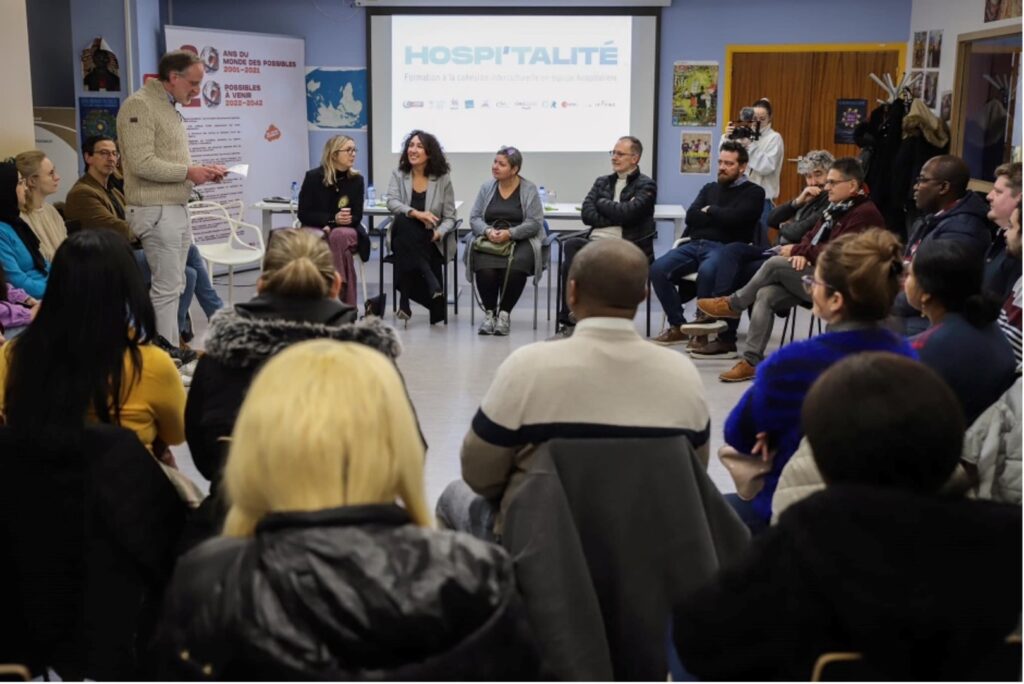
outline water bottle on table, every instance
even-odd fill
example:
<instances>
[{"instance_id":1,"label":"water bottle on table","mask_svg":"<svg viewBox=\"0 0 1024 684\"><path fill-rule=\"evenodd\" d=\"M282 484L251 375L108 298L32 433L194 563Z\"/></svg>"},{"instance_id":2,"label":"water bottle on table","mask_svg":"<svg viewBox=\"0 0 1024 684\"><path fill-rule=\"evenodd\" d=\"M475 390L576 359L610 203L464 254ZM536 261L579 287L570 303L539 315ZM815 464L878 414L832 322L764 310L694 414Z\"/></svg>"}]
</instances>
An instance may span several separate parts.
<instances>
[{"instance_id":1,"label":"water bottle on table","mask_svg":"<svg viewBox=\"0 0 1024 684\"><path fill-rule=\"evenodd\" d=\"M296 180L291 183L291 203L297 206L299 199L300 186Z\"/></svg>"},{"instance_id":2,"label":"water bottle on table","mask_svg":"<svg viewBox=\"0 0 1024 684\"><path fill-rule=\"evenodd\" d=\"M547 208L548 194L546 189L544 186L540 186L538 190L539 197L543 208Z\"/></svg>"},{"instance_id":3,"label":"water bottle on table","mask_svg":"<svg viewBox=\"0 0 1024 684\"><path fill-rule=\"evenodd\" d=\"M367 202L370 206L374 206L376 203L376 193L375 188L372 184L367 187L366 191L367 197Z\"/></svg>"}]
</instances>

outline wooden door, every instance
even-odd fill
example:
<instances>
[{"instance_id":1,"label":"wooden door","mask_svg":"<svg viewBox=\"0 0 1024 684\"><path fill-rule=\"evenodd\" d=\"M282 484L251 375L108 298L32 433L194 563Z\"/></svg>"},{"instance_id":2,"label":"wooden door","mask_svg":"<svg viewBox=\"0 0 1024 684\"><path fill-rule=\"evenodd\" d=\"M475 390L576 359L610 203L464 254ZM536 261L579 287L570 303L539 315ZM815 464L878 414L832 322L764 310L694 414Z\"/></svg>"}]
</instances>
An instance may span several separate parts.
<instances>
[{"instance_id":1,"label":"wooden door","mask_svg":"<svg viewBox=\"0 0 1024 684\"><path fill-rule=\"evenodd\" d=\"M856 49L844 50L842 45L833 50L774 51L776 46L758 47L749 51L738 48L731 52L731 88L724 119L738 120L740 108L766 96L772 103L774 128L784 137L785 153L778 202L788 201L797 195L803 186L803 179L797 175L795 159L809 150L826 149L838 157L858 155L858 148L852 144L835 144L834 138L837 99L867 99L869 114L878 104L875 98L885 98L884 92L868 75L874 73L884 80L883 74L889 73L897 81L904 46L873 50Z\"/></svg>"}]
</instances>

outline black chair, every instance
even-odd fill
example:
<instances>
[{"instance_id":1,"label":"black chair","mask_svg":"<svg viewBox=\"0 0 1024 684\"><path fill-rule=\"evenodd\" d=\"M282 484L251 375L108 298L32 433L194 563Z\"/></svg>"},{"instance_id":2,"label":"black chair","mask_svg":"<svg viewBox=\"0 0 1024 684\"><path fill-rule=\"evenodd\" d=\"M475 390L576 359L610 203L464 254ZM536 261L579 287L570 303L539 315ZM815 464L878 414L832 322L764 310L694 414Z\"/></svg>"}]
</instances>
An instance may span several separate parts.
<instances>
[{"instance_id":1,"label":"black chair","mask_svg":"<svg viewBox=\"0 0 1024 684\"><path fill-rule=\"evenodd\" d=\"M555 241L559 242L559 252L556 302L558 307L562 305L562 291L564 260L564 242L570 239L590 236L591 229L562 234L556 234ZM655 259L653 249L653 243L657 236L656 232L633 241L648 257L649 266ZM648 277L647 282L646 311L646 334L649 338L651 334L651 292L650 281ZM561 325L556 321L556 334L561 329Z\"/></svg>"},{"instance_id":2,"label":"black chair","mask_svg":"<svg viewBox=\"0 0 1024 684\"><path fill-rule=\"evenodd\" d=\"M821 320L813 313L811 305L802 303L797 306L791 307L785 314L785 320L780 343L780 347L787 345L786 336L788 330L789 338L789 343L793 342L795 338L796 320L798 307L810 311L810 315L807 339L811 338L814 334L813 330L816 322L819 336L823 331L823 325ZM781 317L783 314L776 314Z\"/></svg>"},{"instance_id":3,"label":"black chair","mask_svg":"<svg viewBox=\"0 0 1024 684\"><path fill-rule=\"evenodd\" d=\"M449 291L449 282L454 284L452 295L454 315L458 315L458 256L459 232L464 221L460 218L456 220L453 228L445 234L442 249L443 266L442 271L442 289L447 298ZM375 230L379 238L380 270L380 292L384 293L384 263L392 263L392 292L393 314L398 312L397 281L394 265L393 253L387 251L388 244L387 233L393 218L385 218ZM448 276L448 263L453 265L453 275L450 282ZM448 313L446 304L443 322L448 325Z\"/></svg>"}]
</instances>

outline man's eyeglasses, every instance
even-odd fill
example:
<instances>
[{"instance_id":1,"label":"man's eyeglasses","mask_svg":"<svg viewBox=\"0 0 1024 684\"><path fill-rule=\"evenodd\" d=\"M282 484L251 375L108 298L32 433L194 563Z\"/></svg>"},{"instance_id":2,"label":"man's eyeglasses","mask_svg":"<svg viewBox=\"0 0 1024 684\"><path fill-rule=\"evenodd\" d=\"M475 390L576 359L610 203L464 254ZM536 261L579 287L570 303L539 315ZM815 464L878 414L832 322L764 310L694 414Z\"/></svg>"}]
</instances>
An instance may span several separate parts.
<instances>
[{"instance_id":1,"label":"man's eyeglasses","mask_svg":"<svg viewBox=\"0 0 1024 684\"><path fill-rule=\"evenodd\" d=\"M119 152L115 151L107 150L98 150L91 153L94 155L110 158L116 158L120 157Z\"/></svg>"},{"instance_id":2,"label":"man's eyeglasses","mask_svg":"<svg viewBox=\"0 0 1024 684\"><path fill-rule=\"evenodd\" d=\"M614 158L617 158L634 156L634 153L630 152L623 152L615 150L609 151L609 155Z\"/></svg>"},{"instance_id":3,"label":"man's eyeglasses","mask_svg":"<svg viewBox=\"0 0 1024 684\"><path fill-rule=\"evenodd\" d=\"M822 281L816 279L811 275L805 275L800 278L805 291L809 294L811 294L815 285L819 285L833 292L834 288Z\"/></svg>"},{"instance_id":4,"label":"man's eyeglasses","mask_svg":"<svg viewBox=\"0 0 1024 684\"><path fill-rule=\"evenodd\" d=\"M824 187L829 187L837 185L841 183L848 182L852 181L854 179L826 179L824 183Z\"/></svg>"},{"instance_id":5,"label":"man's eyeglasses","mask_svg":"<svg viewBox=\"0 0 1024 684\"><path fill-rule=\"evenodd\" d=\"M915 185L922 185L931 182L945 182L939 179L927 177L923 175L919 175L915 180Z\"/></svg>"}]
</instances>

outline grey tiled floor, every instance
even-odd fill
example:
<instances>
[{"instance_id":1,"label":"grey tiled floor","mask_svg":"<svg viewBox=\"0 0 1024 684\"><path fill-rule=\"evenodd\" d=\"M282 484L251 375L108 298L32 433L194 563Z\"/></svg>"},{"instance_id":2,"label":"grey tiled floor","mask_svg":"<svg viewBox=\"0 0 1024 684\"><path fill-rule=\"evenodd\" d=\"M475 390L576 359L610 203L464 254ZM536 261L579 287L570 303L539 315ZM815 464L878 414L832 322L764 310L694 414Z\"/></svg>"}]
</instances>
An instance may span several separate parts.
<instances>
[{"instance_id":1,"label":"grey tiled floor","mask_svg":"<svg viewBox=\"0 0 1024 684\"><path fill-rule=\"evenodd\" d=\"M426 470L426 484L429 501L434 502L448 482L459 477L459 447L475 411L493 376L495 367L512 351L520 346L549 337L554 333L554 321L548 321L546 315L546 288L541 285L538 330L532 330L533 287L531 281L513 314L511 334L506 338L478 336L470 320L470 290L460 265L460 284L459 315L449 308L449 325L428 325L426 311L414 305L413 316L406 329L389 315L388 322L397 327L404 348L398 364L404 376L429 446ZM750 383L724 384L717 379L718 374L730 368L735 360L697 361L703 383L712 419L712 455L709 473L722 492L735 491L731 479L714 455L722 441L722 429L725 419ZM235 275L234 298L236 302L245 301L254 296L255 270ZM204 482L192 464L187 446L174 448L179 465L199 482ZM377 256L375 250L365 270L371 296L379 290ZM197 330L196 346L201 347L207 322L196 304L191 313ZM657 334L663 314L655 298L652 304L652 333ZM226 274L215 278L215 285L227 303L227 278ZM635 321L639 333L645 333L645 311L642 306ZM385 277L389 309L391 305L390 267L385 266ZM797 336L806 334L807 313L802 311ZM775 333L774 348L782 329L780 318ZM742 344L746 323L745 317L740 328ZM688 316L692 311L693 303L688 306ZM673 347L683 354L682 347Z\"/></svg>"}]
</instances>

